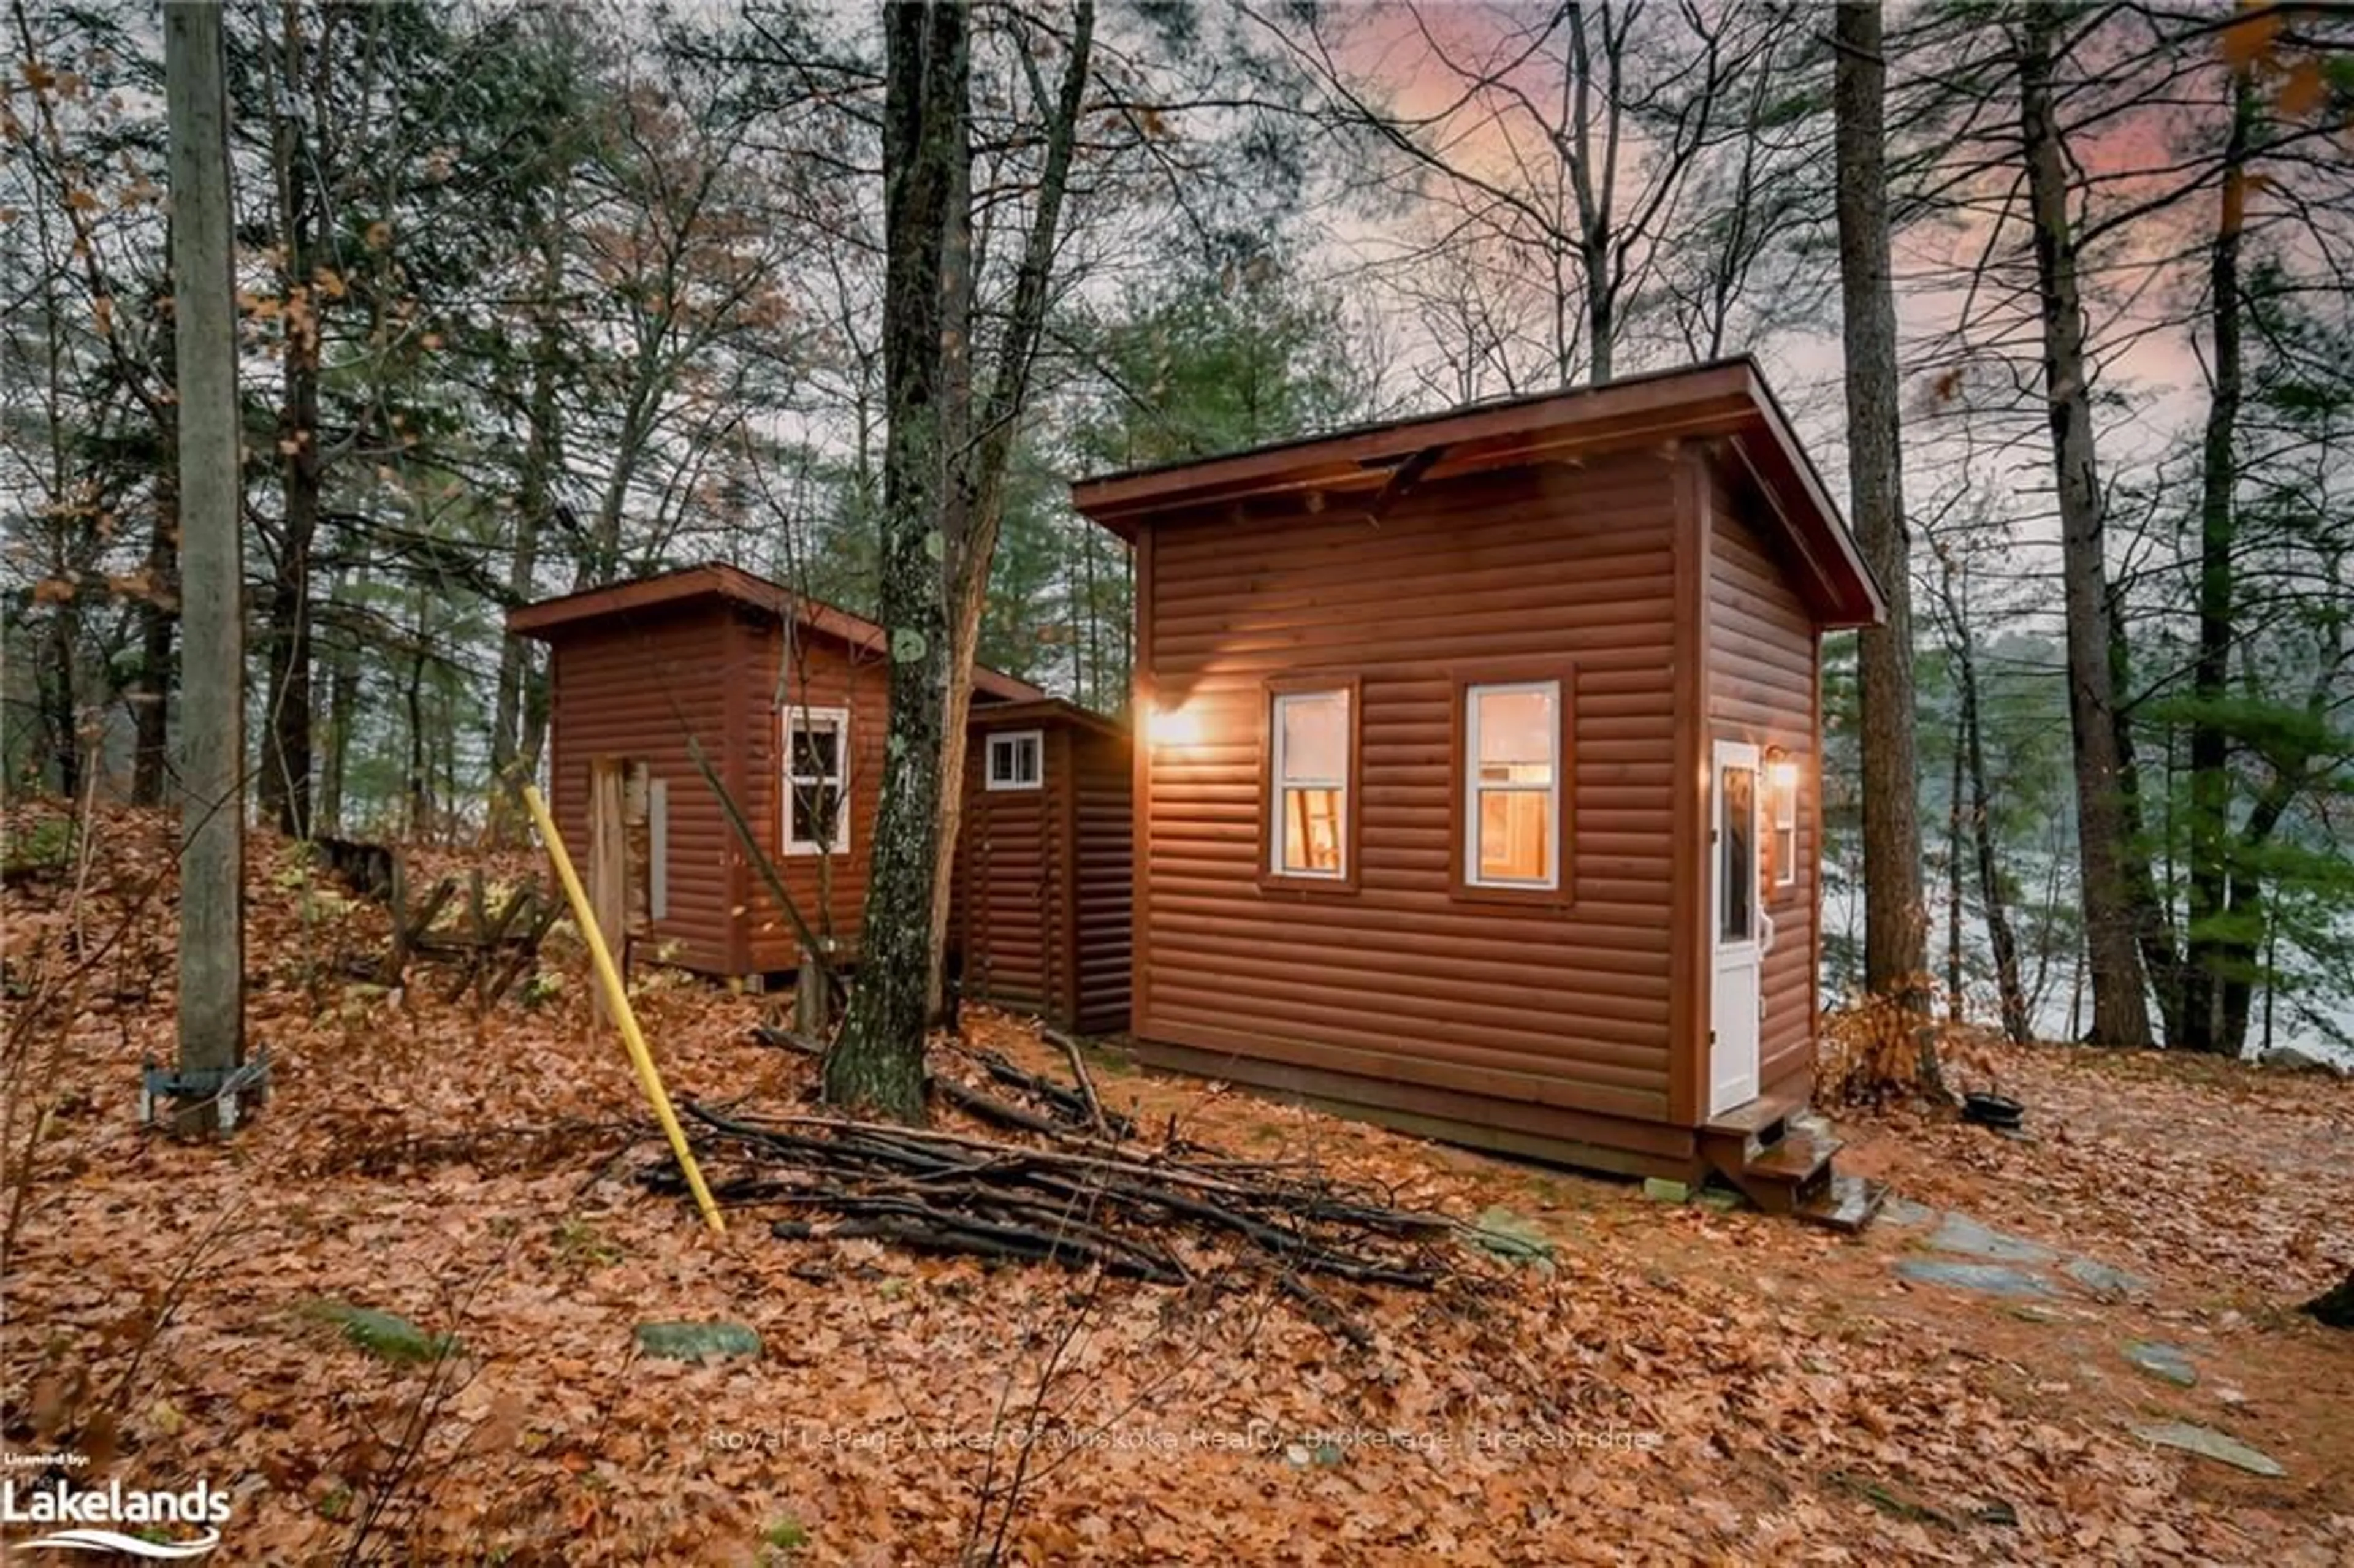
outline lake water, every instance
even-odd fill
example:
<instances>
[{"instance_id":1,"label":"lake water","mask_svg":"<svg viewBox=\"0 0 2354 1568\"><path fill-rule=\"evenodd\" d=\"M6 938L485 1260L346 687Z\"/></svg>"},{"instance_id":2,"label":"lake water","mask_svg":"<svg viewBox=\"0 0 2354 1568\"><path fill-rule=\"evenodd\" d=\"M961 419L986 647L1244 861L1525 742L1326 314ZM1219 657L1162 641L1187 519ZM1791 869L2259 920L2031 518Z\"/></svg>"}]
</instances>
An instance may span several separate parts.
<instances>
[{"instance_id":1,"label":"lake water","mask_svg":"<svg viewBox=\"0 0 2354 1568\"><path fill-rule=\"evenodd\" d=\"M2295 1049L2354 1074L2354 1046L2339 1044L2302 1013L2318 1013L2345 1038L2354 1038L2354 998L2335 998L2324 1006L2317 998L2305 998L2296 1006L2279 1006L2274 1018L2273 1044ZM1965 908L1963 937L1966 971L1973 977L1966 1013L1972 1021L1991 1023L1998 1019L1998 1003L1989 980L1993 962L1985 943L1983 923L1973 909ZM2083 1025L2080 1018L2072 1030L2071 992L2073 983L2073 965L2055 959L2055 970L2031 1017L2037 1037L2059 1042L2072 1039ZM1826 935L1844 935L1861 951L1863 924L1860 887L1844 882L1826 887L1822 911ZM1942 975L1944 965L1943 909L1933 913L1932 962ZM2251 1030L2250 1058L2257 1054L2263 1036L2262 997ZM1841 1001L1832 976L1818 977L1828 1006ZM2089 996L2082 1003L2089 1011Z\"/></svg>"}]
</instances>

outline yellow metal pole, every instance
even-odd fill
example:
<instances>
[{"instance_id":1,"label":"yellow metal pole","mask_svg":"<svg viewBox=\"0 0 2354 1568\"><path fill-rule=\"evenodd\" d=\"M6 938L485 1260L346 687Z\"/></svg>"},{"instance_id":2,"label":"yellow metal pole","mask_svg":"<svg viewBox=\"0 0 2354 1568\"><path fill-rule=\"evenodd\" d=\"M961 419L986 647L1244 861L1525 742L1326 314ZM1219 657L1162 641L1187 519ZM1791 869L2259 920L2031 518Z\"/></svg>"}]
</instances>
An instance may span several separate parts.
<instances>
[{"instance_id":1,"label":"yellow metal pole","mask_svg":"<svg viewBox=\"0 0 2354 1568\"><path fill-rule=\"evenodd\" d=\"M546 802L535 786L525 785L521 794L546 847L590 953L610 1013L616 1021L644 1091L684 1173L701 1212L715 1233L725 1234L724 1221L697 1166L627 997L625 985Z\"/></svg>"}]
</instances>

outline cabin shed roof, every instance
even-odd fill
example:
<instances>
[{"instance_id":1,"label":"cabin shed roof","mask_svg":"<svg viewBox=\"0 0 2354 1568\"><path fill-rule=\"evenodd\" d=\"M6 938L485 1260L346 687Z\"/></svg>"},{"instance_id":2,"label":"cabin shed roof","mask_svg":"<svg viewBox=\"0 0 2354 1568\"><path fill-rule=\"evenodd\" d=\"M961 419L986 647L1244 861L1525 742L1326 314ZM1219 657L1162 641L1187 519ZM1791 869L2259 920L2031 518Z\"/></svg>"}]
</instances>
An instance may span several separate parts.
<instances>
[{"instance_id":1,"label":"cabin shed roof","mask_svg":"<svg viewBox=\"0 0 2354 1568\"><path fill-rule=\"evenodd\" d=\"M1821 624L1834 627L1878 624L1886 616L1882 594L1852 536L1753 358L1742 356L1589 387L1471 406L1439 415L1378 423L1230 454L1101 475L1073 485L1074 507L1124 538L1134 539L1139 524L1154 514L1278 495L1367 494L1375 504L1425 481L1549 461L1575 460L1648 443L1683 439L1723 440L1770 503L1763 523L1788 547L1793 575Z\"/></svg>"},{"instance_id":2,"label":"cabin shed roof","mask_svg":"<svg viewBox=\"0 0 2354 1568\"><path fill-rule=\"evenodd\" d=\"M509 633L547 641L593 623L705 599L745 605L781 617L792 615L801 625L838 639L857 650L881 654L886 645L884 629L875 622L793 590L784 585L724 563L711 562L631 581L539 601L509 610L505 621ZM974 692L999 702L1033 702L1044 698L1043 689L977 663L974 670Z\"/></svg>"},{"instance_id":3,"label":"cabin shed roof","mask_svg":"<svg viewBox=\"0 0 2354 1568\"><path fill-rule=\"evenodd\" d=\"M1044 725L1066 725L1122 740L1129 736L1129 727L1111 718L1063 698L1044 697L1034 700L991 705L985 715L991 727L1003 727L1027 723Z\"/></svg>"}]
</instances>

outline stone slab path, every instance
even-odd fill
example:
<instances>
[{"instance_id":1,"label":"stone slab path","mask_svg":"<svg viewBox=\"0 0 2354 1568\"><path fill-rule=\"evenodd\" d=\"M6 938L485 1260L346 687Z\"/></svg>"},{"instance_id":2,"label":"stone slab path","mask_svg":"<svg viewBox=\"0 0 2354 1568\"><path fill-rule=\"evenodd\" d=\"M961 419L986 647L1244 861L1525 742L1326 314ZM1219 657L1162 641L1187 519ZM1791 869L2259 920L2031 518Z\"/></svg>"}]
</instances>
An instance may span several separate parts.
<instances>
[{"instance_id":1,"label":"stone slab path","mask_svg":"<svg viewBox=\"0 0 2354 1568\"><path fill-rule=\"evenodd\" d=\"M2128 1270L1995 1228L1959 1212L1943 1213L1893 1196L1881 1214L1895 1229L1908 1231L1893 1268L1908 1281L2017 1301L2062 1298L2070 1294L2045 1271L2049 1267L2077 1293L2107 1306L2150 1296L2152 1283ZM2189 1453L2269 1479L2285 1477L2285 1467L2262 1451L2227 1434L2190 1422L2175 1421L2131 1427L2135 1435L2147 1442ZM2119 1352L2133 1367L2182 1390L2197 1386L2200 1375L2188 1352L2179 1345L2136 1338L2120 1344ZM2045 1320L2041 1308L2014 1305L2012 1313L2029 1320Z\"/></svg>"}]
</instances>

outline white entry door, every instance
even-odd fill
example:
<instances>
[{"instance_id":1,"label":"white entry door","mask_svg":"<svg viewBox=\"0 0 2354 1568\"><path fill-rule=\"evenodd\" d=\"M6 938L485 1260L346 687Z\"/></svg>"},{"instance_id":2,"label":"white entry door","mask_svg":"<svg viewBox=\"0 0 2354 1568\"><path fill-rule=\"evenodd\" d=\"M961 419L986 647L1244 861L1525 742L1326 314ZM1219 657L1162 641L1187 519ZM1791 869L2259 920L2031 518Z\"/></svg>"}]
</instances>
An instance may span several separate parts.
<instances>
[{"instance_id":1,"label":"white entry door","mask_svg":"<svg viewBox=\"0 0 2354 1568\"><path fill-rule=\"evenodd\" d=\"M1771 925L1762 907L1760 871L1761 779L1759 748L1746 742L1717 740L1713 747L1711 874L1712 944L1709 1112L1716 1116L1754 1099L1759 1094L1763 959L1771 940Z\"/></svg>"}]
</instances>

